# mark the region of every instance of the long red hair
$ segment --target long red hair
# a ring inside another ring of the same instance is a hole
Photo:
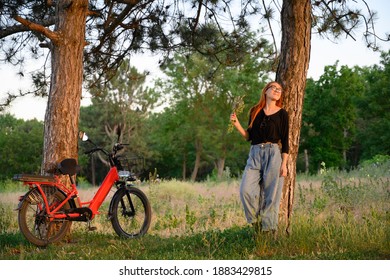
[[[282,86],[278,83],[274,81],[270,81],[272,82],[267,83],[265,87],[262,90],[262,91],[259,102],[251,108],[250,113],[251,122],[250,123],[249,128],[251,128],[256,117],[261,110],[265,107],[266,103],[266,91],[274,84],[276,84],[281,87]],[[283,101],[283,95],[281,95],[279,100],[276,101],[276,105],[279,107],[282,107]]]

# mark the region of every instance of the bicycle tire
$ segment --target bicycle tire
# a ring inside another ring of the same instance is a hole
[[[19,228],[24,237],[31,243],[41,247],[47,246],[50,243],[60,242],[64,237],[70,229],[72,221],[63,220],[57,220],[50,222],[47,218],[46,209],[42,195],[37,188],[32,188],[25,196],[19,208],[18,217]],[[49,203],[49,207],[53,209],[59,205],[66,197],[64,193],[63,193],[53,186],[46,186],[42,188],[46,196]],[[59,211],[71,208],[68,201]]]
[[[125,238],[134,238],[142,236],[148,231],[151,221],[151,206],[145,194],[139,189],[132,187],[120,188],[113,196],[110,207],[110,212],[111,222],[114,229],[118,236]]]

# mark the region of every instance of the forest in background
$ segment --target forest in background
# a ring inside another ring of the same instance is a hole
[[[125,156],[129,159],[134,172],[147,179],[151,177],[170,178],[195,181],[213,178],[239,177],[245,164],[249,146],[236,132],[229,129],[229,115],[233,108],[238,109],[241,122],[246,123],[250,107],[257,103],[262,86],[268,81],[272,66],[266,58],[271,49],[267,42],[262,42],[254,56],[244,58],[242,64],[230,67],[196,54],[177,55],[161,69],[167,77],[146,84],[147,73],[140,73],[127,62],[123,63],[117,75],[106,84],[93,88],[93,97],[91,106],[81,108],[80,129],[86,131],[94,142],[102,146],[110,147],[116,139],[115,129],[120,126],[123,132],[122,143],[129,143]],[[326,168],[349,170],[357,167],[364,161],[379,161],[388,160],[390,152],[390,52],[384,53],[380,64],[367,67],[349,67],[336,64],[326,67],[318,80],[308,79],[305,94],[299,156],[297,164],[297,172],[315,173]],[[3,112],[0,116],[0,128],[1,180],[10,179],[15,173],[40,173],[43,150],[43,123],[36,120],[23,121]],[[100,183],[107,167],[97,158],[89,158],[82,153],[89,147],[79,142],[79,164],[83,167],[79,178],[94,184]]]

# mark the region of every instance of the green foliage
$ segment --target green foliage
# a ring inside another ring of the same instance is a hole
[[[320,212],[324,211],[328,203],[328,201],[326,197],[318,195],[319,196],[315,196],[314,200],[312,205],[313,209],[318,210]]]
[[[0,181],[0,193],[13,192],[11,193],[18,192],[22,192],[26,190],[26,188],[22,183],[22,182],[15,181],[11,179],[8,179]]]
[[[360,199],[365,193],[367,191],[372,191],[367,189],[365,184],[357,184],[354,182],[351,184],[346,184],[344,185],[341,181],[337,183],[336,179],[331,176],[327,175],[322,183],[321,187],[325,194],[326,194],[336,202],[341,204],[345,207],[348,206],[352,206],[356,204],[356,199]]]
[[[306,150],[308,154],[310,172],[314,173],[321,169],[320,163],[325,161],[328,168],[345,168],[349,169],[357,166],[361,162],[369,159],[378,154],[390,155],[390,114],[390,69],[389,62],[390,52],[382,54],[381,66],[376,65],[371,67],[361,68],[357,67],[351,68],[344,66],[339,67],[337,62],[334,66],[326,66],[324,73],[317,82],[308,78],[304,105],[300,149],[301,154]],[[296,166],[303,166],[302,159]]]
[[[356,134],[356,122],[357,116],[355,102],[356,98],[363,93],[363,81],[356,71],[344,66],[339,69],[337,64],[325,67],[325,72],[318,81],[309,80],[306,90],[306,94],[303,115],[302,144],[301,149],[308,149],[310,158],[311,171],[315,171],[318,169],[320,162],[326,162],[329,167],[343,167],[347,164],[345,156],[347,151],[350,149]]]
[[[375,155],[372,159],[366,160],[361,163],[361,165],[363,168],[368,167],[371,165],[379,166],[380,165],[386,164],[390,162],[390,155]]]
[[[386,155],[390,155],[390,50],[386,53],[382,53],[381,65],[376,65],[369,67],[363,69],[361,74],[366,81],[365,86],[365,93],[359,101],[359,113],[360,117],[358,123],[359,128],[357,142],[361,147],[362,153],[361,158],[365,160],[369,159],[378,154]]]
[[[196,219],[195,212],[190,210],[189,206],[187,205],[186,205],[185,210],[186,216],[185,215],[186,225],[192,234],[194,231],[194,224],[196,223]]]
[[[12,209],[8,209],[10,208],[2,205],[0,205],[0,217],[1,215],[0,224],[0,234],[6,233],[8,230],[10,228],[15,226],[13,223],[14,220],[12,216]]]
[[[14,174],[21,173],[39,173],[42,160],[43,140],[43,124],[35,119],[27,121],[19,120],[8,114],[0,115],[0,164],[0,180],[12,178]]]

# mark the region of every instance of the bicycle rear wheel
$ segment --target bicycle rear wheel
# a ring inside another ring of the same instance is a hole
[[[121,188],[115,193],[110,206],[111,223],[115,231],[120,237],[129,238],[135,238],[144,235],[148,231],[151,221],[151,209],[150,204],[145,194],[140,190],[131,186],[130,188]]]
[[[58,242],[64,237],[71,227],[71,221],[61,220],[50,221],[47,216],[47,210],[42,195],[36,187],[26,194],[19,208],[18,219],[19,227],[21,232],[28,241],[38,246],[45,246],[51,243]],[[50,209],[53,209],[59,205],[66,197],[64,194],[54,187],[48,186],[42,188],[47,198]],[[60,209],[62,210],[71,208],[68,202]]]

